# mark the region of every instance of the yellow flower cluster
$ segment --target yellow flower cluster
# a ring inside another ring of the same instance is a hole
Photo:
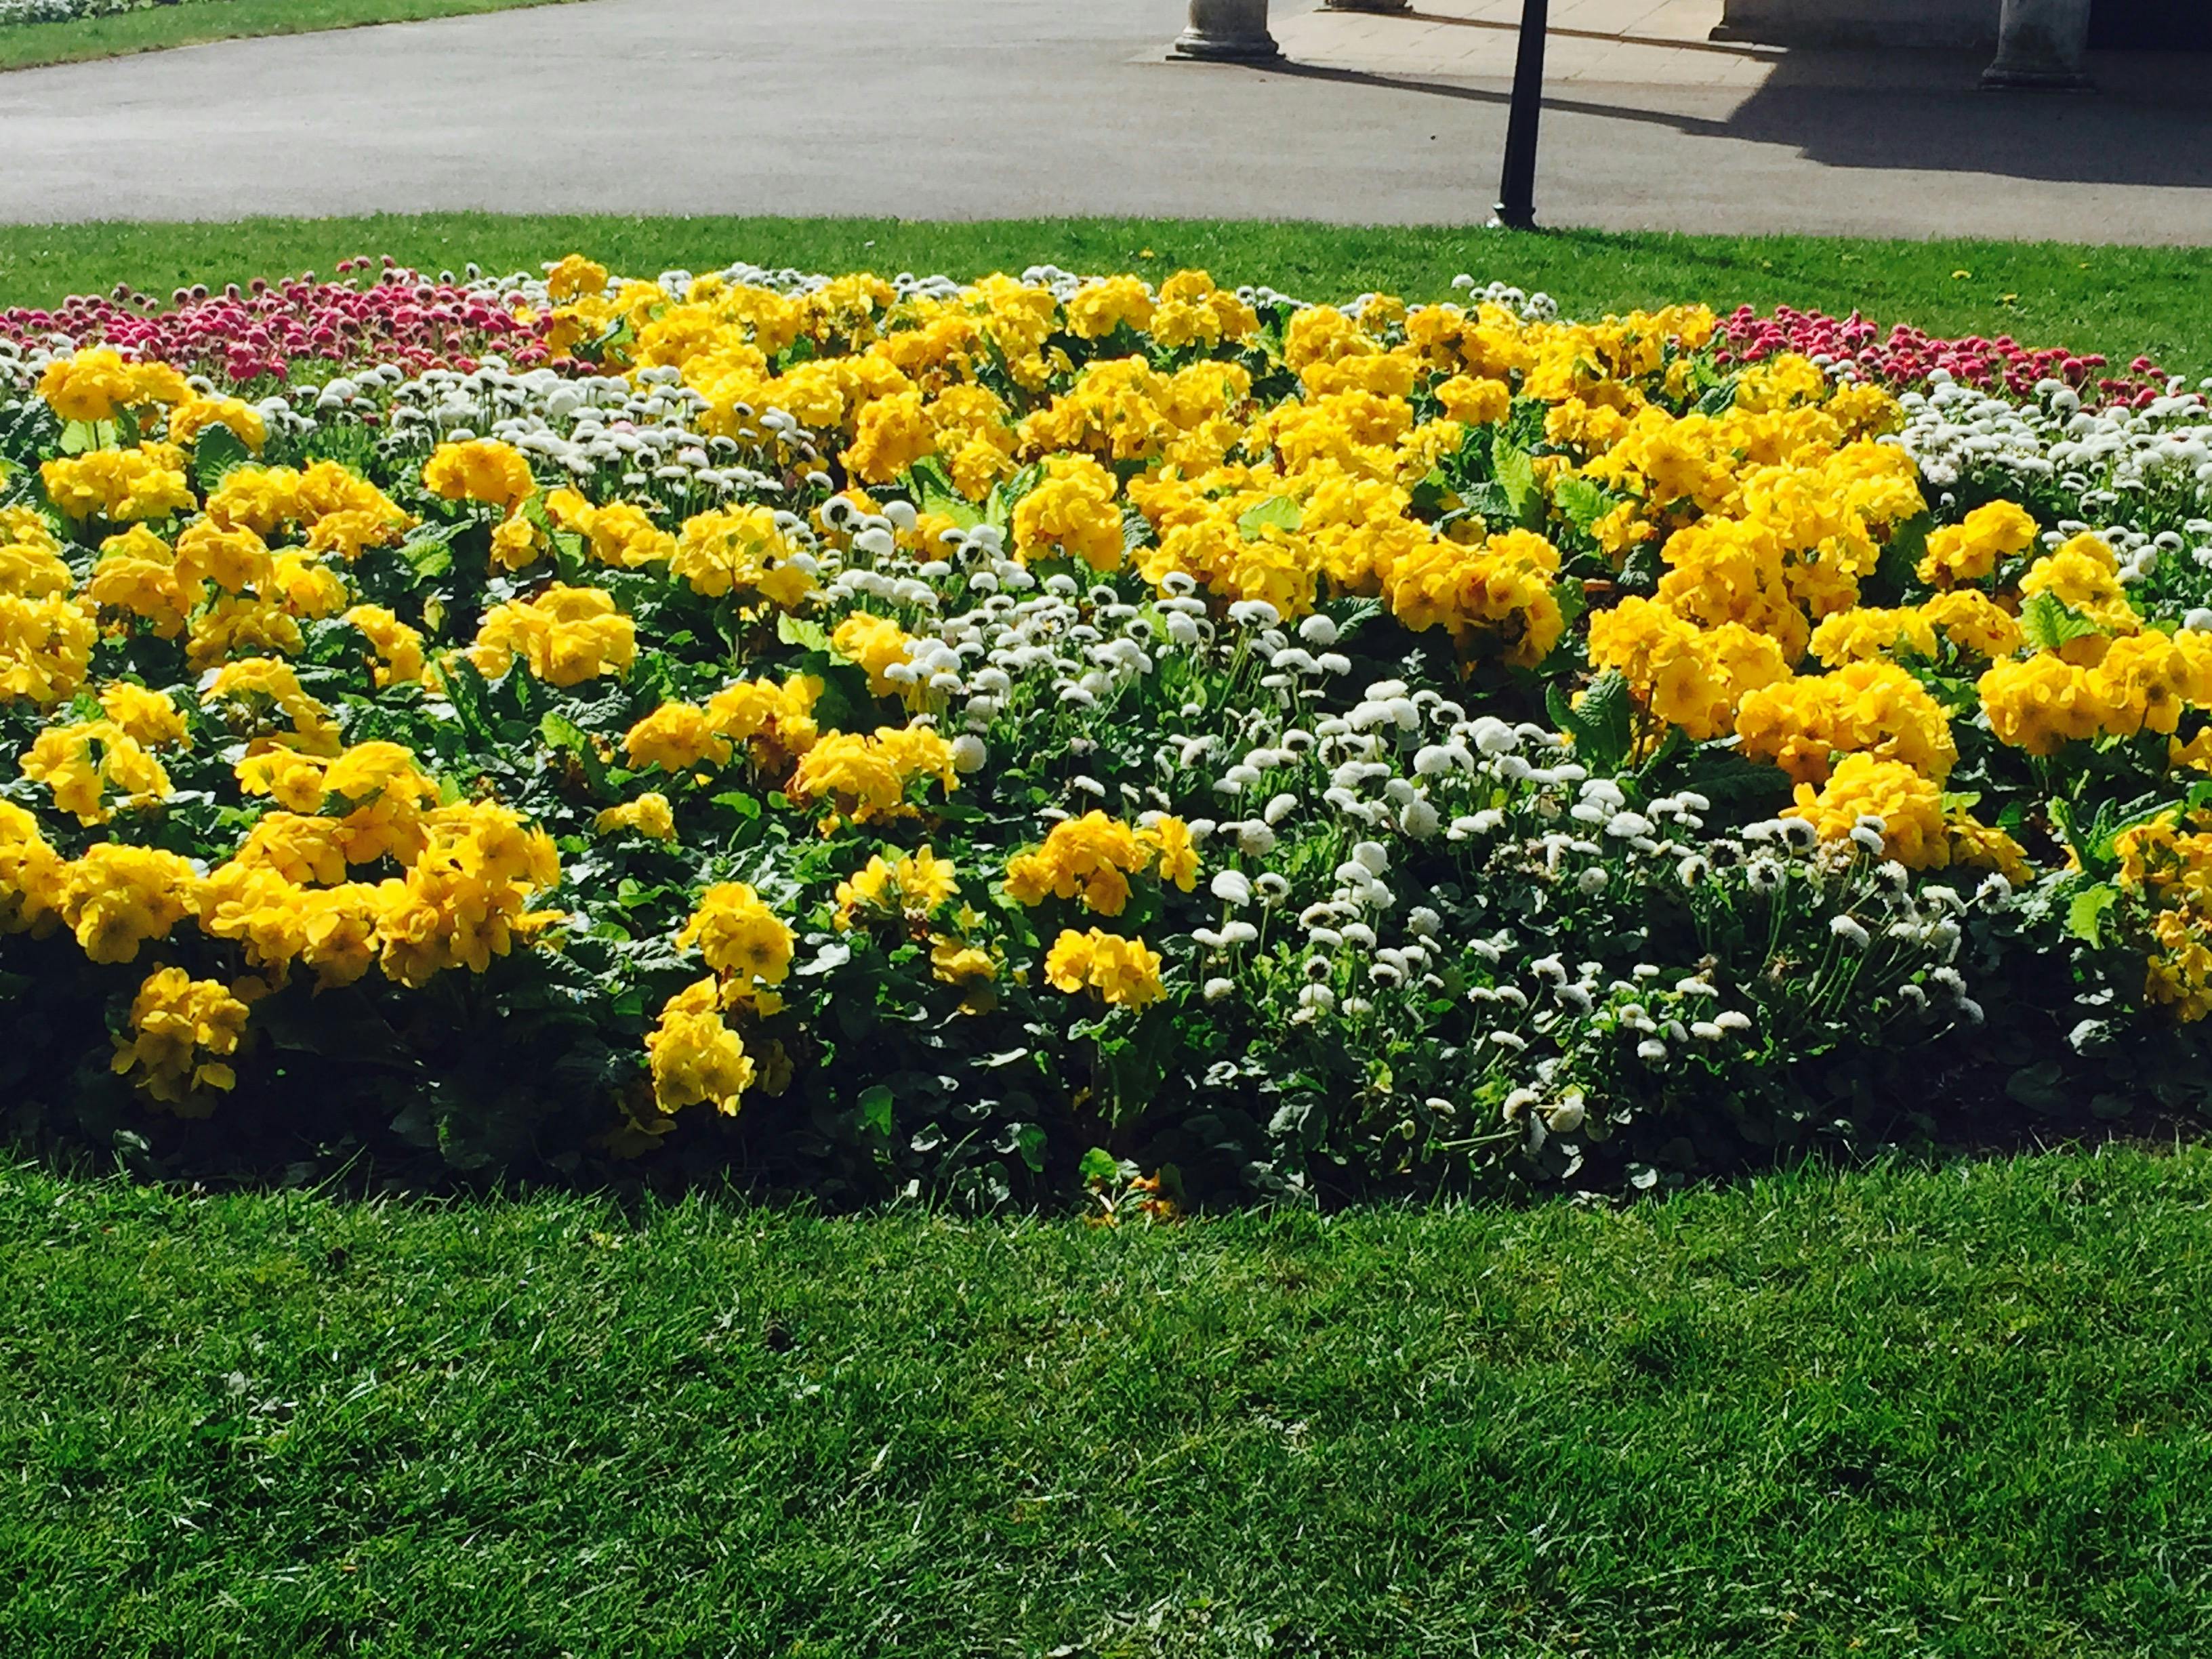
[[[677,937],[678,948],[697,947],[714,973],[747,990],[757,985],[777,986],[787,978],[796,941],[792,931],[746,884],[729,883],[713,885],[701,894],[696,911]]]
[[[1046,980],[1056,988],[1072,994],[1087,987],[1109,1006],[1143,1007],[1164,997],[1160,957],[1140,940],[1123,938],[1093,927],[1085,931],[1063,929],[1048,951],[1045,965]]]
[[[958,787],[951,744],[930,726],[883,727],[870,734],[837,732],[823,736],[802,756],[785,792],[793,801],[830,801],[832,808],[821,824],[826,834],[845,819],[863,823],[915,813],[905,799],[909,783],[919,778],[935,778],[948,794]]]
[[[1773,762],[1800,785],[1818,785],[1827,781],[1834,757],[1852,752],[1901,763],[1939,786],[1957,763],[1958,752],[1948,719],[1932,696],[1909,673],[1885,661],[1854,661],[1832,674],[1797,678],[1747,693],[1738,709],[1735,727],[1747,756]]]
[[[155,404],[185,404],[193,396],[183,376],[165,363],[126,362],[115,349],[103,345],[52,360],[42,371],[36,390],[61,419],[95,423],[112,421],[122,411]]]
[[[505,516],[536,493],[535,482],[526,457],[513,446],[499,440],[478,439],[459,442],[441,442],[422,465],[422,485],[429,493],[449,501],[472,501],[495,507]]]
[[[1789,678],[1791,670],[1780,646],[1770,636],[1734,621],[1705,629],[1655,601],[1632,597],[1590,619],[1589,646],[1592,665],[1621,673],[1650,715],[1699,741],[1722,736],[1733,728],[1736,710],[1748,693]]]
[[[235,1073],[228,1060],[238,1051],[249,1015],[248,1006],[220,981],[192,979],[183,969],[173,966],[157,969],[145,979],[133,1000],[129,1016],[131,1037],[114,1036],[113,1072],[133,1076],[141,1091],[186,1116],[204,1116],[212,1109],[206,1091],[226,1091],[235,1087]]]
[[[532,599],[495,605],[486,611],[468,657],[488,679],[507,673],[519,656],[532,674],[551,685],[567,688],[604,675],[624,673],[635,662],[635,628],[630,618],[617,613],[613,596],[600,588],[572,586],[556,582]]]
[[[1548,541],[1527,531],[1513,530],[1472,547],[1449,540],[1433,539],[1390,561],[1382,576],[1383,594],[1394,616],[1417,632],[1442,624],[1468,653],[1493,644],[1505,663],[1531,668],[1548,654],[1565,630],[1565,618],[1553,590],[1559,565],[1559,552]]]
[[[416,521],[373,484],[335,461],[318,461],[303,469],[252,465],[238,467],[227,473],[205,502],[209,522],[225,530],[247,529],[265,538],[289,527],[301,532],[307,551],[356,560],[368,549],[395,544]]]
[[[726,1116],[737,1113],[742,1095],[756,1082],[757,1069],[740,1037],[721,1018],[721,981],[712,976],[698,981],[668,1000],[646,1042],[655,1105],[666,1115],[703,1102]]]
[[[183,450],[166,442],[148,442],[131,448],[105,448],[48,460],[41,464],[40,474],[48,498],[58,509],[74,520],[97,518],[118,524],[161,520],[192,509],[196,501],[185,473]]]
[[[82,606],[64,596],[28,598],[0,592],[0,703],[21,699],[47,708],[72,697],[89,673],[92,651],[98,636],[94,623]]]
[[[1991,728],[2001,741],[2037,755],[2054,755],[2066,742],[2106,735],[2128,737],[2143,732],[2172,734],[2185,708],[2212,708],[2212,636],[2190,632],[2171,635],[2154,630],[2110,639],[2092,635],[2071,642],[2094,657],[2091,665],[2080,665],[2059,653],[2041,652],[2023,660],[1998,663],[1982,676],[1977,688]]]
[[[830,639],[836,653],[866,670],[871,691],[878,697],[911,694],[915,688],[910,679],[902,684],[888,672],[896,666],[911,666],[909,647],[915,642],[895,621],[867,612],[855,611],[839,623]]]
[[[619,501],[595,506],[573,489],[562,489],[544,498],[546,517],[556,528],[579,536],[587,554],[598,562],[615,568],[635,569],[672,561],[677,552],[677,538],[657,526],[642,507]]]
[[[2212,1014],[2212,833],[2184,829],[2176,812],[2127,830],[2116,838],[2114,850],[2120,861],[2118,880],[2121,890],[2149,907],[2146,929],[2152,949],[2147,964],[2146,994],[2152,1001],[2171,1007],[2179,1021],[2193,1024]]]
[[[665,794],[649,791],[635,799],[600,811],[593,821],[595,832],[604,836],[628,830],[650,840],[672,841],[677,837],[672,803]]]
[[[684,522],[669,554],[671,574],[705,597],[757,595],[786,610],[796,608],[816,591],[811,562],[779,526],[772,511],[762,507],[739,507],[695,515]]]
[[[1904,763],[1863,752],[1843,756],[1821,788],[1801,782],[1788,815],[1808,820],[1823,842],[1842,842],[1865,819],[1879,822],[1886,856],[1911,869],[1944,868],[1954,862],[1996,868],[2016,880],[2028,872],[2026,854],[2002,829],[1979,823],[1962,812],[1948,817],[1940,787],[1920,771]]]
[[[181,446],[192,446],[204,432],[220,426],[236,436],[250,453],[258,455],[264,447],[268,434],[267,422],[260,412],[237,398],[226,395],[194,395],[170,410],[164,432],[168,441]]]
[[[261,747],[272,741],[303,752],[326,755],[337,754],[340,738],[330,710],[306,692],[294,669],[276,659],[258,657],[236,659],[217,669],[201,691],[202,706],[221,712],[233,730]]]
[[[813,747],[820,733],[811,712],[823,688],[818,678],[803,674],[789,676],[781,686],[769,681],[736,681],[714,695],[704,707],[679,702],[666,702],[634,725],[624,738],[625,752],[633,768],[656,766],[672,775],[708,765],[719,769],[730,762],[735,744],[745,744],[755,764],[765,772],[777,772]]]
[[[116,807],[134,810],[160,804],[170,793],[171,781],[157,757],[112,719],[46,726],[17,762],[23,777],[48,786],[57,809],[75,814],[82,825],[108,823]],[[111,790],[122,798],[112,805],[106,798]]]
[[[1193,890],[1201,866],[1188,824],[1179,818],[1163,816],[1134,828],[1095,811],[1055,823],[1041,846],[1015,855],[1007,862],[1006,892],[1020,903],[1033,907],[1049,896],[1081,902],[1085,908],[1108,916],[1120,916],[1132,895],[1127,876],[1152,870],[1187,893]]]
[[[2034,518],[2016,504],[1999,500],[1973,509],[1960,524],[1938,529],[1929,533],[1916,573],[1922,582],[1941,588],[1986,578],[1993,574],[2002,560],[2023,552],[2033,544],[2038,531]]]
[[[866,867],[838,884],[835,896],[837,910],[833,922],[839,931],[849,931],[859,912],[924,921],[949,902],[957,891],[957,875],[951,861],[938,858],[927,844],[911,855],[895,853],[888,860],[879,854],[872,855]]]
[[[1024,561],[1048,557],[1077,559],[1099,573],[1110,572],[1122,565],[1125,552],[1123,521],[1114,476],[1091,457],[1080,454],[1055,456],[1045,461],[1045,477],[1017,503],[1013,521],[1015,554]]]

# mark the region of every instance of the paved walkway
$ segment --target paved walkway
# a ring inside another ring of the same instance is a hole
[[[1182,0],[591,0],[586,3],[410,25],[210,46],[94,64],[0,74],[0,222],[475,209],[981,217],[1069,214],[1313,218],[1348,222],[1467,222],[1485,217],[1493,194],[1519,0],[1426,0],[1410,15],[1320,13],[1312,0],[1275,0],[1276,32],[1294,61],[1271,70],[1169,63],[1160,49],[1181,24]],[[1538,208],[1548,222],[1620,228],[1987,235],[2212,244],[2212,60],[2110,59],[2100,66],[2106,93],[2087,97],[1979,94],[1977,61],[1950,54],[1792,53],[1705,41],[1717,0],[1557,0]]]

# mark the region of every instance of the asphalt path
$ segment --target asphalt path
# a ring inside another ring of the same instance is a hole
[[[25,222],[465,210],[987,217],[1096,214],[1315,219],[1357,223],[1463,223],[1486,216],[1494,190],[1507,90],[1503,81],[1171,64],[1161,52],[1183,15],[1179,0],[587,0],[442,21],[228,43],[0,76],[0,222]],[[2212,243],[2212,106],[2201,93],[2022,97],[1972,92],[1970,64],[1908,87],[1828,85],[1809,57],[1754,89],[1581,83],[1555,88],[1544,118],[1539,210],[1552,223],[1603,227]],[[1279,19],[1312,9],[1313,0],[1275,0]]]

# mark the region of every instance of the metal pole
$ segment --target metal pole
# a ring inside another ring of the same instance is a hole
[[[1523,0],[1500,189],[1492,224],[1509,228],[1531,230],[1536,228],[1533,199],[1549,0]]]

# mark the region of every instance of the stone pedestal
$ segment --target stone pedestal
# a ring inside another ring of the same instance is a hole
[[[2092,0],[2003,0],[1997,57],[1981,80],[1985,89],[2081,90],[2091,86],[2086,66]]]
[[[1266,61],[1280,56],[1279,48],[1267,29],[1268,0],[1190,0],[1188,27],[1170,49],[1176,57],[1214,61]]]

